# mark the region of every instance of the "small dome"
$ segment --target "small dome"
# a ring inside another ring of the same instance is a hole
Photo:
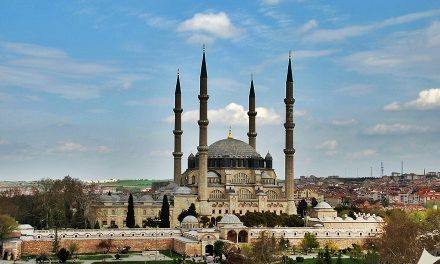
[[[271,176],[265,171],[264,170],[261,174],[261,177],[264,178],[271,178]]]
[[[345,221],[353,221],[355,220],[351,217],[347,216],[345,219]]]
[[[221,176],[216,173],[217,172],[212,171],[208,171],[207,176],[209,178],[217,178]]]
[[[182,220],[182,224],[186,223],[190,223],[197,224],[199,223],[198,219],[195,216],[189,215],[187,216]]]
[[[152,196],[150,195],[144,195],[140,197],[139,200],[139,201],[144,202],[154,202],[154,200]]]
[[[190,195],[192,194],[192,190],[189,188],[185,186],[181,186],[174,189],[174,194],[177,195]]]
[[[268,152],[265,157],[266,160],[272,160],[272,157],[270,153]]]
[[[235,215],[233,214],[225,214],[219,223],[220,224],[242,224],[241,220]]]
[[[324,209],[334,209],[326,202],[323,201],[319,203],[314,207],[315,210]]]
[[[334,219],[337,221],[342,221],[344,220],[340,217],[335,217]]]

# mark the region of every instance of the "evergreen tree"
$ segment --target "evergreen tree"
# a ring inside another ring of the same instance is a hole
[[[194,203],[191,203],[191,204],[188,210],[188,215],[191,215],[197,217],[198,215],[196,211],[196,208]]]
[[[94,229],[100,229],[100,226],[98,221],[96,220],[94,227]]]
[[[167,195],[164,195],[163,199],[162,206],[160,213],[160,223],[159,227],[162,228],[169,228],[170,226],[170,220],[169,204],[168,200]]]
[[[318,204],[318,202],[316,198],[314,197],[311,198],[311,203],[312,207],[316,207]]]
[[[303,219],[305,214],[305,213],[307,209],[308,204],[307,203],[305,200],[306,199],[302,199],[299,203],[297,209],[297,214],[301,216]]]
[[[131,193],[130,193],[128,201],[127,215],[126,220],[126,226],[130,228],[134,228],[135,227],[135,223],[134,206],[133,197]]]

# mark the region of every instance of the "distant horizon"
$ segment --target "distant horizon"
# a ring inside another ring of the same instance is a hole
[[[188,154],[195,153],[198,142],[198,92],[202,45],[206,43],[206,54],[208,78],[208,140],[209,144],[226,137],[230,125],[235,138],[246,141],[248,97],[251,74],[255,85],[257,119],[256,126],[256,148],[262,156],[269,150],[273,158],[273,166],[279,179],[284,179],[284,93],[289,50],[293,51],[293,74],[295,82],[295,176],[308,175],[370,176],[370,166],[377,177],[381,174],[380,163],[385,162],[385,172],[399,171],[403,160],[405,171],[433,171],[440,162],[440,25],[440,2],[379,1],[326,3],[319,1],[280,0],[274,1],[261,0],[246,3],[233,1],[205,2],[192,1],[178,7],[165,1],[155,2],[134,1],[129,4],[112,1],[101,2],[77,1],[0,2],[0,117],[0,179],[23,180],[62,177],[67,174],[84,179],[129,178],[164,179],[173,177],[173,115],[174,91],[178,68],[180,72],[183,114],[182,168],[186,168]]]

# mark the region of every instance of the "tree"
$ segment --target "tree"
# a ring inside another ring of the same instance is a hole
[[[318,202],[316,198],[314,197],[312,197],[311,200],[311,205],[313,208],[317,206]]]
[[[284,238],[284,236],[283,236],[279,239],[278,246],[281,251],[285,251],[289,249],[290,245],[290,244],[289,240]]]
[[[168,200],[167,195],[165,195],[163,196],[162,207],[160,213],[160,223],[159,227],[162,228],[169,228],[170,226],[170,219],[169,204]]]
[[[133,195],[130,193],[128,201],[127,215],[126,220],[126,226],[130,228],[134,228],[135,226],[135,221],[134,208]]]
[[[65,263],[69,257],[70,255],[69,251],[68,251],[64,248],[62,248],[57,252],[57,256],[61,263]]]
[[[59,246],[58,230],[59,229],[55,228],[54,241],[53,239],[52,246],[52,252],[54,255],[58,253],[60,245]]]
[[[68,251],[69,251],[71,256],[75,256],[74,255],[78,250],[78,245],[75,243],[73,242],[69,244],[69,246]]]
[[[113,240],[109,239],[104,239],[106,240],[101,240],[97,246],[98,249],[102,250],[105,254],[109,253],[113,246]]]
[[[100,226],[98,220],[96,220],[94,227],[94,229],[100,229]]]
[[[178,219],[179,222],[182,222],[185,217],[189,215],[191,215],[197,217],[198,217],[198,215],[196,211],[195,204],[193,203],[191,203],[190,208],[189,206],[188,210],[184,210],[179,214]]]
[[[278,245],[274,236],[269,236],[267,232],[261,232],[259,236],[253,244],[250,254],[248,263],[265,264],[269,264],[274,263],[278,261],[278,254],[280,251]]]
[[[15,219],[12,217],[8,215],[0,215],[0,233],[1,247],[3,250],[3,240],[8,237],[11,233],[17,229],[18,225]]]
[[[297,214],[301,216],[301,218],[304,218],[307,208],[308,205],[306,201],[304,200],[306,199],[302,199],[299,203],[297,209]]]
[[[214,242],[214,253],[215,257],[217,257],[222,263],[223,255],[223,249],[225,244],[226,243],[221,240],[218,240]]]
[[[188,210],[188,215],[191,215],[195,217],[198,217],[198,213],[196,212],[196,208],[194,203],[191,203],[191,204]]]
[[[203,227],[208,227],[206,226],[210,223],[210,219],[206,216],[202,216],[200,219],[200,223],[201,223]]]
[[[419,256],[423,249],[423,245],[418,238],[420,234],[420,223],[412,221],[408,215],[403,211],[394,209],[386,219],[386,223],[383,228],[383,233],[376,241],[371,242],[374,244],[374,248],[377,248],[380,256],[380,263],[417,263]]]
[[[305,233],[304,237],[301,242],[300,245],[305,254],[308,254],[311,250],[319,247],[319,241],[318,243],[316,236],[313,234],[308,232],[306,233]]]

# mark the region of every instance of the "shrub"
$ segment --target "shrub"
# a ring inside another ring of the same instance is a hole
[[[296,257],[296,261],[299,263],[300,263],[304,262],[304,258],[302,257],[298,257],[300,256]]]
[[[70,255],[69,251],[68,251],[64,248],[62,248],[57,252],[57,256],[61,263],[65,263],[69,257]]]

